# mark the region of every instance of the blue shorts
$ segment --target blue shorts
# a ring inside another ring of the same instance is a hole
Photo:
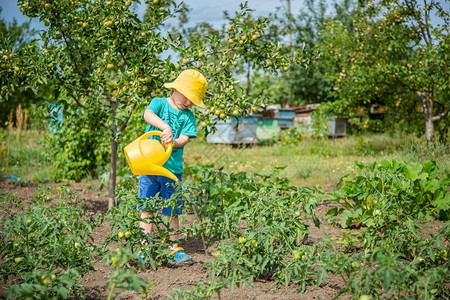
[[[139,198],[149,198],[153,197],[159,193],[162,199],[169,199],[174,192],[175,192],[174,188],[171,184],[176,183],[171,179],[163,176],[151,175],[140,175],[139,178]],[[181,215],[183,214],[181,208],[182,203],[181,199],[177,201],[177,207],[172,208],[172,206],[164,207],[162,211],[164,215],[172,216]],[[137,209],[144,210],[148,211],[146,206],[138,202]],[[182,174],[175,174],[181,183]]]

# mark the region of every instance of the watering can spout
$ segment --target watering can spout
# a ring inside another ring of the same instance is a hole
[[[148,174],[151,175],[155,175],[167,177],[175,181],[176,182],[178,182],[178,178],[171,172],[165,168],[161,166],[157,166],[155,165],[153,166],[152,167],[152,174]]]
[[[173,147],[172,143],[168,144],[165,150],[159,141],[147,138],[153,135],[161,136],[161,131],[149,131],[125,147],[124,152],[128,164],[131,170],[134,175],[155,175],[164,176],[172,179],[178,182],[178,178],[170,171],[163,167],[164,163],[168,160],[171,154]]]

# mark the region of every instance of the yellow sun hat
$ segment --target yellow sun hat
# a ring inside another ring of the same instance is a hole
[[[180,73],[176,80],[173,82],[164,84],[164,87],[169,88],[175,89],[182,94],[193,103],[200,107],[204,109],[205,105],[202,100],[206,92],[207,88],[207,80],[199,71],[191,69],[187,69]]]

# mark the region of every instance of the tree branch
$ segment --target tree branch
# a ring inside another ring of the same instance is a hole
[[[434,99],[434,103],[443,107],[444,106],[445,106],[442,102],[435,100]]]
[[[428,5],[426,0],[424,0],[424,4],[425,20],[426,30],[430,44],[431,46],[432,42],[432,34],[431,34],[429,25],[430,11],[425,8],[428,6]]]
[[[448,107],[440,114],[432,117],[432,121],[434,122],[442,119],[446,117],[448,114],[450,110],[450,107]]]
[[[126,66],[127,71],[129,68],[128,62],[127,61],[121,50],[119,50],[119,52]]]
[[[107,126],[105,123],[100,123],[101,125],[102,126],[108,129],[112,132],[111,136],[114,138],[115,138],[114,128],[112,127]],[[111,94],[110,94],[106,91],[104,91],[105,96],[106,96],[109,101],[112,107],[112,104],[114,100],[112,98]],[[114,122],[114,115],[112,118]]]
[[[431,45],[432,44],[431,37],[428,37],[427,35],[427,31],[425,27],[425,25],[420,18],[420,14],[417,13],[414,6],[410,1],[406,0],[405,2],[408,8],[411,12],[411,14],[414,18],[418,24],[424,40],[427,45]]]
[[[81,78],[85,78],[82,75],[80,67],[79,67],[75,58],[73,55],[72,51],[69,51],[71,60],[75,66],[76,69],[81,76]],[[69,42],[65,32],[62,29],[62,24],[60,19],[57,20],[59,20],[58,24],[66,45],[66,47],[69,47]],[[87,95],[90,94],[86,91],[88,91],[88,86],[84,80],[81,81],[83,82],[81,82],[85,90],[85,93],[83,94]],[[82,61],[84,58],[82,54],[79,50],[80,54]],[[57,14],[55,15],[59,17],[59,15]]]
[[[137,104],[136,101],[134,101],[126,117],[123,121],[118,131],[121,132],[125,129],[132,114]]]
[[[79,106],[83,108],[85,108],[85,105],[79,101],[79,100],[75,92],[71,92],[73,93],[71,95],[74,100],[77,104]]]
[[[84,104],[79,100],[75,92],[72,91],[71,96],[77,104],[79,106],[83,108],[86,108]],[[70,90],[70,88],[64,83],[66,82],[59,77],[61,76],[55,76],[55,77],[60,83],[60,84],[64,86],[66,90]]]

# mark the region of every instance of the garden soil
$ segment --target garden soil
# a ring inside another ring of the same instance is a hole
[[[150,269],[137,273],[149,282],[155,282],[149,295],[149,299],[168,299],[167,294],[176,294],[173,289],[192,289],[198,281],[208,279],[209,275],[208,269],[204,267],[204,262],[211,257],[204,251],[201,239],[188,239],[180,244],[193,258],[193,263],[186,263],[169,267],[160,267],[157,271]],[[345,285],[339,277],[324,278],[324,283],[319,286],[308,286],[303,294],[298,293],[299,286],[293,283],[288,287],[283,286],[277,287],[270,281],[256,281],[253,287],[247,285],[239,288],[222,290],[221,299],[256,299],[260,300],[277,299],[331,299]],[[107,281],[112,274],[111,268],[99,259],[94,262],[95,270],[83,277],[81,282],[85,288],[83,294],[86,299],[107,299],[109,290]],[[80,182],[66,185],[72,190],[78,193],[79,201],[83,202],[86,210],[96,214],[106,214],[108,203],[104,190],[100,192],[94,187],[99,183]],[[339,228],[329,225],[323,218],[324,214],[334,204],[330,203],[323,203],[317,207],[316,211],[322,222],[320,229],[315,227],[311,221],[310,235],[306,243],[311,244],[321,241],[324,235],[333,236],[340,236]],[[25,186],[18,185],[16,181],[9,179],[0,179],[0,191],[11,191],[20,199],[29,202],[33,199],[38,184],[32,183]],[[100,245],[110,232],[109,224],[105,224],[94,231],[95,242]],[[142,295],[129,291],[123,291],[115,299],[143,299]],[[194,221],[194,215],[187,215],[182,224],[186,226]],[[5,291],[0,283],[0,295]],[[349,299],[349,295],[340,297],[337,299]],[[51,186],[55,187],[59,184],[51,183]]]

